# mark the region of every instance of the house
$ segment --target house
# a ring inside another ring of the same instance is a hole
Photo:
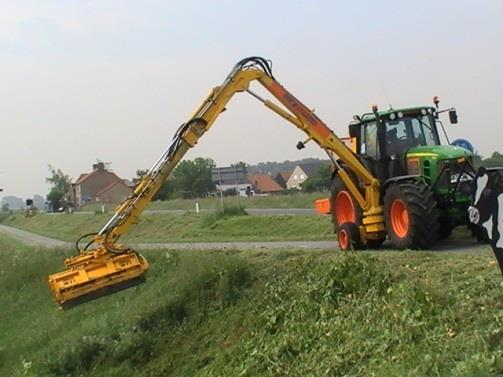
[[[290,177],[292,173],[292,171],[280,171],[274,176],[274,180],[284,189],[287,188],[287,182]]]
[[[131,194],[132,190],[123,180],[117,180],[104,188],[94,195],[94,202],[107,203],[120,203],[123,201]]]
[[[320,168],[328,164],[328,162],[316,162],[312,163],[307,163],[299,164],[295,167],[286,183],[286,187],[289,189],[301,189],[301,184],[309,178],[317,174]]]
[[[252,187],[247,177],[246,167],[236,166],[232,166],[230,167],[223,167],[213,168],[211,172],[212,176],[212,181],[215,183],[217,191],[221,191],[223,192],[231,190],[235,190],[235,192],[241,196],[247,196],[247,194],[252,188]]]
[[[271,194],[283,192],[283,188],[270,176],[266,174],[254,174],[252,175],[248,175],[248,180],[253,187],[253,191],[257,194]]]
[[[78,178],[72,185],[72,189],[70,195],[73,205],[77,208],[87,203],[94,202],[119,203],[132,193],[132,188],[122,179],[112,172],[106,169],[104,163],[100,162],[93,165],[93,170],[89,173],[81,174]]]

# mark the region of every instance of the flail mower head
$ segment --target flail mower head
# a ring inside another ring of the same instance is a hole
[[[148,263],[142,256],[131,250],[115,253],[109,251],[101,247],[96,250],[85,252],[77,256],[65,260],[66,270],[49,276],[49,285],[61,309],[67,309],[85,302],[134,286],[145,281],[145,274],[148,269]]]

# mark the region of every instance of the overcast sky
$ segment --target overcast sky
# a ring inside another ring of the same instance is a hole
[[[384,108],[431,103],[432,95],[439,95],[443,107],[457,106],[460,124],[447,127],[451,138],[466,137],[485,156],[503,147],[499,110],[503,101],[503,1],[429,1],[297,1],[293,0],[243,1],[47,1],[30,1],[0,1],[0,182],[5,195],[29,196],[47,193],[48,164],[61,169],[74,179],[81,173],[89,171],[97,159],[110,163],[115,172],[125,178],[133,177],[137,168],[149,168],[168,144],[176,128],[188,118],[213,86],[220,84],[236,61],[246,56],[257,55],[272,59],[275,77],[323,119],[339,136],[345,136],[351,115],[368,111],[373,102]],[[186,157],[212,157],[220,166],[241,160],[251,163],[324,156],[314,145],[299,152],[294,145],[305,136],[246,94],[237,96],[212,129]]]

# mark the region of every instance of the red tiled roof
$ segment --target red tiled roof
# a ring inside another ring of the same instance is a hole
[[[85,177],[86,179],[88,175],[89,177],[89,173],[84,173],[82,174],[78,177],[78,179],[72,184],[78,184],[82,183],[83,180],[84,182]]]
[[[118,180],[113,182],[101,190],[97,193],[96,192],[95,197],[97,197],[101,195],[112,188],[113,187],[117,184],[120,183],[129,188],[122,180]]]
[[[284,189],[268,175],[264,174],[255,174],[253,175],[248,175],[248,180],[253,186],[255,190],[263,193],[278,192]]]
[[[85,173],[81,174],[78,178],[73,184],[74,185],[80,184],[88,179],[92,176],[97,172],[101,170],[95,170],[90,173]],[[122,179],[113,172],[107,170],[103,170],[101,171],[109,173],[113,175],[117,178],[117,180],[123,181],[122,180]]]
[[[280,176],[285,180],[286,183],[290,177],[293,171],[281,171],[276,174]]]

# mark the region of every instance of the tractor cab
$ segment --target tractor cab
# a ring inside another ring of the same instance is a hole
[[[382,182],[396,176],[413,175],[419,175],[419,166],[415,164],[409,164],[407,156],[409,151],[428,150],[432,147],[441,145],[435,117],[436,113],[433,107],[417,107],[379,111],[374,107],[373,112],[354,117],[354,121],[349,126],[350,136],[356,139],[356,152],[376,177]]]

